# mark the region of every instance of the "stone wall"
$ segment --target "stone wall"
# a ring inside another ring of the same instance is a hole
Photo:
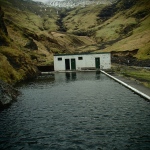
[[[17,100],[17,96],[19,95],[19,91],[10,85],[0,80],[0,111],[7,107],[13,102]]]

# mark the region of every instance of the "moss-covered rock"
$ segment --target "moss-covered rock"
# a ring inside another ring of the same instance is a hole
[[[0,80],[0,111],[7,107],[13,102],[17,100],[17,96],[19,95],[19,91],[18,90],[14,88],[10,85]]]
[[[3,18],[4,16],[4,11],[3,13],[2,9],[0,5],[0,29],[6,34],[4,35],[8,35],[7,29],[4,22]]]
[[[35,78],[38,74],[39,73],[37,68],[32,62],[30,56],[29,56],[23,52],[19,50],[9,47],[3,47],[1,45],[0,50],[0,79],[8,83],[13,84],[21,81],[24,80],[32,78]]]

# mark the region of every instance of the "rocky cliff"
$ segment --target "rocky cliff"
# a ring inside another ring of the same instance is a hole
[[[9,36],[6,25],[5,24],[4,17],[4,13],[1,7],[0,8],[0,35],[1,33],[0,40],[0,79],[8,83],[14,84],[15,83],[26,79],[35,77],[37,75],[38,71],[34,64],[31,60],[29,56],[19,49],[18,44],[17,46]]]
[[[10,38],[8,33],[7,28],[4,21],[4,13],[0,6],[0,110],[8,106],[14,101],[15,101],[19,92],[9,84],[14,84],[23,80],[27,80],[31,78],[35,78],[38,74],[38,70],[34,64],[32,62],[29,56],[22,51],[18,49],[17,45],[14,45],[13,41]]]
[[[10,85],[0,80],[0,111],[7,107],[13,102],[17,100],[17,96],[19,95],[19,91]]]
[[[4,45],[8,45],[7,38],[8,34],[7,29],[5,25],[3,17],[4,17],[4,11],[3,13],[2,9],[0,5],[0,36],[1,34],[0,39],[0,46]]]

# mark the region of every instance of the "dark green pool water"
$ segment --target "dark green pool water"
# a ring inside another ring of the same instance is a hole
[[[45,76],[40,77],[34,81],[23,84],[18,87],[22,94],[18,97],[18,101],[14,103],[10,108],[6,109],[0,113],[0,150],[79,150],[150,150],[150,103],[123,86],[101,73],[89,72],[85,73],[59,73],[52,76]]]

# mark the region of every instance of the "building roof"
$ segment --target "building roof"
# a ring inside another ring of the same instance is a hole
[[[55,54],[52,56],[62,56],[75,55],[88,55],[101,54],[110,54],[110,52],[100,52],[98,53],[79,53],[65,54]]]

